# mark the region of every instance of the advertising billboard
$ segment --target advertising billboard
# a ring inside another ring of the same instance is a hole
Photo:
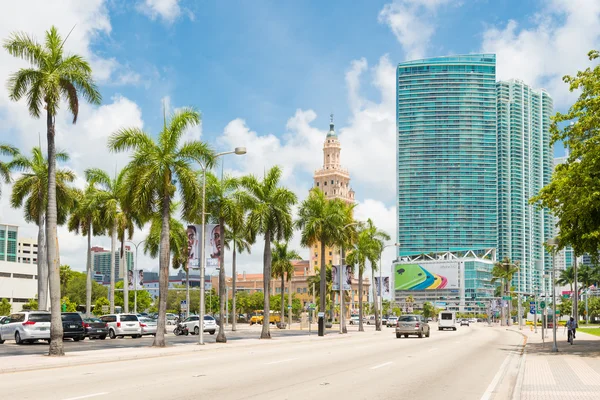
[[[381,291],[382,286],[381,286],[379,277],[375,277],[376,293],[377,291],[378,296],[388,296],[390,293],[390,286],[389,277],[382,277],[381,279],[383,282],[383,294]]]
[[[144,289],[144,271],[140,269],[135,269],[137,270],[129,270],[128,273],[128,288],[131,290],[140,290]]]
[[[352,266],[348,265],[342,269],[342,274],[343,290],[351,290],[352,278]],[[332,290],[339,291],[339,277],[340,279],[339,273],[338,266],[333,264],[332,269]]]
[[[394,284],[395,290],[424,290],[447,289],[459,289],[459,263],[450,261],[448,262],[407,263],[405,264],[394,264]]]
[[[220,238],[221,233],[219,224],[207,224],[205,231],[205,247],[206,251],[205,264],[205,275],[212,275],[219,266],[219,259],[222,253]],[[202,266],[200,262],[202,249],[201,243],[201,233],[202,225],[188,225],[187,229],[188,245],[188,268],[194,269],[198,269]]]

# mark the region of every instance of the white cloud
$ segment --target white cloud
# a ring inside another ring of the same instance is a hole
[[[429,44],[431,38],[435,32],[435,27],[434,22],[436,18],[436,13],[439,7],[455,2],[454,3],[461,4],[452,0],[396,0],[391,3],[386,4],[379,14],[379,22],[387,24],[390,28],[405,51],[407,59],[419,59],[425,57]]]
[[[568,86],[560,79],[566,74],[572,75],[590,65],[587,56],[588,51],[600,48],[600,2],[593,0],[577,0],[567,1],[554,0],[544,2],[540,11],[532,19],[533,24],[532,28],[522,28],[515,20],[509,20],[504,27],[491,27],[484,32],[481,50],[497,54],[497,75],[499,79],[519,78],[533,87],[544,87],[555,100],[555,106],[561,107],[568,106],[578,94],[568,92]]]
[[[142,2],[137,4],[136,8],[141,13],[146,15],[153,20],[160,18],[166,23],[171,24],[180,17],[183,11],[179,4],[181,0],[145,0]],[[191,12],[187,11],[189,16],[192,21],[194,17]]]

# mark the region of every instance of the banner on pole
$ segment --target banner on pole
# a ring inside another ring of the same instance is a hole
[[[348,265],[341,269],[342,274],[343,290],[351,290],[352,278],[352,266]],[[332,290],[339,291],[340,287],[339,282],[340,276],[339,266],[333,264],[332,269]]]
[[[207,224],[205,227],[205,237],[204,246],[206,251],[205,262],[205,274],[210,275],[214,274],[219,266],[219,260],[222,255],[220,238],[221,236],[220,225],[216,224]],[[201,243],[202,225],[188,225],[187,229],[188,243],[188,268],[193,269],[198,269],[201,267],[202,247]]]
[[[383,285],[381,285],[380,279],[379,277],[375,277],[376,292],[378,293],[378,296],[388,296],[390,293],[390,281],[389,277],[382,277],[381,280],[383,281]],[[383,289],[383,294],[382,292]]]

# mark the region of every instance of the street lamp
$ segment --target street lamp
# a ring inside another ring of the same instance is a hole
[[[383,298],[382,293],[383,289],[382,274],[382,254],[385,248],[390,247],[394,247],[399,248],[401,244],[397,243],[392,244],[386,245],[381,248],[379,262],[380,260],[379,277],[379,289],[378,293],[380,309],[379,322],[381,328],[382,323],[382,319],[383,309],[382,304]]]
[[[344,322],[345,301],[344,300],[345,291],[343,289],[344,282],[343,281],[343,268],[345,268],[344,263],[344,258],[343,239],[340,246],[340,253],[339,277],[339,282],[340,304],[340,334],[347,333],[347,331]],[[342,228],[342,238],[344,232],[348,227],[358,225],[361,223],[359,222],[353,222],[346,225]],[[352,286],[350,289],[352,294]]]
[[[204,337],[203,332],[205,308],[205,281],[205,215],[206,215],[205,211],[206,205],[205,206],[206,184],[206,172],[208,165],[207,163],[200,163],[203,173],[202,196],[202,216],[201,220],[202,224],[201,235],[201,250],[200,255],[201,259],[200,274],[200,299],[199,322],[199,344],[204,346]],[[219,157],[230,154],[242,155],[246,153],[246,147],[237,147],[232,151],[223,152],[215,154],[214,158],[215,160]]]
[[[138,278],[139,272],[136,275],[134,269],[134,313],[137,314],[137,290]],[[135,260],[135,267],[137,267],[139,271],[138,258],[138,246],[147,241],[143,240],[137,243],[137,244],[132,241],[129,240],[125,243],[129,243],[134,245],[136,251]]]
[[[552,273],[551,277],[552,289],[553,315],[552,322],[553,320],[553,345],[552,352],[558,352],[557,343],[557,331],[556,308],[556,295],[555,284],[556,286],[555,277],[555,258],[556,250],[558,246],[558,239],[552,238],[547,240],[546,244],[552,247]]]

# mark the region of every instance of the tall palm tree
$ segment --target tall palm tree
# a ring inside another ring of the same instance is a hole
[[[160,213],[161,219],[159,262],[159,305],[157,333],[152,346],[165,347],[165,328],[169,267],[170,243],[169,239],[171,207],[176,190],[179,190],[183,219],[191,221],[196,204],[202,195],[193,166],[198,163],[209,165],[214,165],[214,153],[205,143],[198,141],[182,142],[183,135],[187,128],[197,125],[200,121],[200,113],[190,108],[179,109],[170,117],[164,119],[164,125],[156,141],[148,134],[137,128],[128,128],[120,130],[109,138],[109,148],[113,151],[133,150],[132,158],[127,168],[127,185],[130,189],[131,199],[130,206],[138,211],[140,220],[147,220],[155,213]]]
[[[270,315],[270,301],[271,257],[271,240],[280,241],[289,240],[293,232],[292,212],[291,208],[297,201],[296,195],[288,189],[280,186],[282,172],[279,166],[271,167],[261,181],[253,175],[242,177],[240,183],[247,190],[238,192],[237,197],[243,207],[249,210],[248,219],[248,232],[252,242],[254,242],[258,234],[264,235],[263,271],[264,301],[264,322],[269,321]],[[270,339],[269,323],[262,324],[261,339]]]
[[[11,167],[9,162],[4,162],[0,159],[0,198],[2,193],[2,187],[1,182],[4,181],[4,183],[11,183]],[[18,155],[19,153],[18,149],[10,145],[6,144],[0,144],[0,156],[11,156],[13,157]]]
[[[365,229],[364,231],[367,236],[370,243],[369,250],[367,254],[367,258],[371,265],[371,273],[372,290],[374,303],[374,311],[376,323],[376,330],[381,331],[381,322],[379,318],[379,307],[377,299],[378,297],[375,281],[375,273],[378,269],[378,261],[384,245],[384,241],[390,240],[390,236],[385,232],[377,228],[374,224],[371,219],[368,219],[365,225]],[[383,284],[380,281],[380,286]]]
[[[363,278],[366,262],[372,249],[373,245],[368,234],[363,226],[359,226],[357,233],[357,239],[355,244],[346,258],[347,265],[352,265],[353,267],[358,266],[358,272],[359,312],[359,331],[364,331],[363,320],[363,313],[364,309],[363,302]]]
[[[14,183],[11,199],[11,207],[16,208],[24,207],[25,221],[35,223],[38,227],[38,248],[37,263],[38,285],[38,309],[47,311],[48,283],[48,260],[46,256],[45,223],[48,198],[48,168],[49,164],[39,147],[33,147],[30,159],[23,155],[16,156],[10,164],[10,168],[22,171],[21,175]],[[72,171],[65,169],[57,169],[56,174],[56,190],[58,210],[57,221],[59,225],[65,224],[68,213],[74,204],[74,193],[69,184],[75,180],[75,175]],[[64,152],[58,152],[55,156],[57,160],[65,162],[69,160],[68,154]]]
[[[334,245],[339,238],[339,234],[346,220],[345,205],[343,201],[338,199],[328,200],[325,196],[324,192],[317,188],[313,188],[310,192],[308,198],[303,201],[298,212],[298,218],[296,222],[296,227],[301,230],[301,245],[309,248],[320,242],[321,254],[320,267],[324,266],[326,258],[325,255],[326,247]],[[320,299],[319,312],[325,312],[325,302],[326,268],[320,268]]]
[[[519,271],[519,262],[512,263],[509,257],[504,257],[502,261],[496,262],[492,270],[492,278],[491,282],[493,283],[497,281],[500,281],[503,288],[504,295],[508,295],[510,292],[510,285],[512,280],[515,273]],[[504,307],[501,307],[502,317],[502,325],[506,322],[507,318],[505,314]],[[509,318],[510,316],[510,302],[508,302],[509,306]],[[508,318],[509,322],[512,319]]]
[[[111,314],[115,312],[115,256],[117,245],[117,240],[120,235],[120,229],[124,229],[127,224],[124,220],[123,211],[123,205],[125,197],[128,192],[128,186],[125,178],[127,170],[123,169],[112,179],[108,173],[100,169],[92,168],[85,171],[86,181],[96,189],[97,202],[102,212],[102,225],[106,227],[111,236],[110,279],[110,291],[109,289],[110,310]],[[127,283],[127,269],[124,269],[124,299],[128,298],[126,291]],[[119,268],[123,267],[122,263]]]
[[[227,341],[224,328],[225,314],[225,306],[227,301],[226,278],[224,258],[225,240],[225,225],[236,210],[238,204],[233,195],[237,190],[239,186],[239,180],[233,177],[225,176],[221,179],[217,178],[214,174],[206,171],[206,209],[213,221],[219,225],[220,232],[220,236],[219,273],[219,297],[220,307],[219,330],[216,339],[217,342],[225,343]],[[199,216],[196,220],[200,220]]]
[[[353,247],[357,239],[357,232],[356,228],[360,223],[354,220],[354,209],[357,204],[351,203],[345,203],[343,209],[344,221],[334,241],[335,245],[340,247],[340,268],[342,272],[345,265],[345,250]],[[340,315],[345,312],[350,301],[350,297],[344,289],[344,283],[341,281],[340,288],[340,302],[343,307],[340,307]],[[340,319],[340,322],[343,322],[342,331],[343,333],[347,333],[346,323],[346,319]],[[350,291],[352,294],[352,289]]]
[[[228,228],[225,235],[225,244],[227,249],[232,248],[232,327],[232,331],[236,331],[237,314],[236,301],[236,288],[237,278],[236,263],[237,261],[236,252],[240,254],[244,252],[251,253],[251,242],[248,236],[248,230],[246,224],[246,212],[235,196],[236,201],[227,222]]]
[[[309,295],[313,295],[313,286],[314,288],[314,294],[316,298],[316,303],[320,305],[321,299],[321,289],[320,284],[321,280],[320,273],[321,268],[315,266],[315,275],[309,276],[307,280],[308,286],[308,291]],[[325,292],[325,309],[331,309],[332,298],[331,297],[333,281],[332,271],[331,264],[327,264],[325,268],[326,281]]]
[[[291,281],[294,271],[294,267],[291,261],[301,259],[301,257],[297,251],[288,249],[288,242],[275,242],[272,251],[272,277],[276,279],[281,277],[281,314],[282,322],[284,321],[285,299],[285,281]],[[291,302],[292,293],[290,289],[288,295]]]
[[[94,186],[89,183],[84,191],[76,191],[75,206],[69,218],[68,225],[69,231],[73,231],[78,234],[81,230],[82,235],[87,236],[87,251],[86,274],[86,313],[89,318],[91,314],[92,288],[92,265],[91,238],[92,234],[99,235],[104,233],[104,228],[101,223],[101,213],[97,190]]]
[[[65,354],[62,340],[63,332],[61,320],[61,305],[57,227],[56,156],[55,133],[55,120],[61,101],[65,99],[68,108],[73,117],[73,125],[77,121],[80,95],[91,104],[100,104],[101,96],[92,77],[92,71],[87,61],[78,55],[65,54],[63,49],[66,39],[62,39],[56,27],[52,26],[45,34],[45,43],[42,45],[26,33],[14,33],[4,43],[4,48],[13,56],[26,60],[32,67],[23,68],[11,75],[8,81],[9,98],[14,101],[18,101],[25,97],[30,115],[39,119],[45,109],[46,116],[48,161],[49,159],[46,221],[47,257],[49,264],[49,277],[51,304],[51,342],[49,348],[49,355],[61,356]]]
[[[570,287],[571,292],[573,291],[574,275],[574,270],[572,266],[568,266],[568,267],[561,271],[560,272],[558,279],[556,280],[556,284],[559,285],[569,285]]]

